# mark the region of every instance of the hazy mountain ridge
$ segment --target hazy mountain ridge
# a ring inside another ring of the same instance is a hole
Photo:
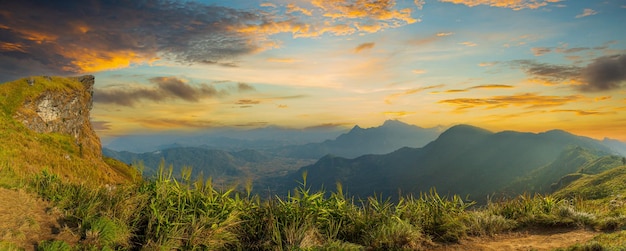
[[[136,165],[142,165],[144,177],[151,178],[158,173],[159,166],[162,166],[167,169],[171,166],[173,175],[179,177],[184,167],[190,167],[192,172],[190,177],[193,179],[200,177],[211,178],[224,184],[231,182],[240,183],[249,180],[253,180],[257,183],[263,183],[266,178],[283,176],[298,169],[299,167],[313,163],[312,160],[303,160],[276,156],[250,149],[232,152],[198,147],[178,147],[143,153],[134,153],[126,151],[116,151],[106,148],[103,149],[103,154],[129,164]]]
[[[253,149],[257,150],[266,149],[271,149],[291,145],[296,145],[314,142],[320,142],[327,139],[331,139],[346,131],[344,127],[336,126],[320,127],[304,129],[299,129],[285,128],[274,126],[267,126],[269,127],[245,130],[230,128],[218,128],[191,133],[187,132],[164,132],[156,134],[149,134],[129,135],[116,138],[105,144],[105,147],[116,151],[126,151],[138,153],[150,152],[169,148],[182,147],[201,147],[209,149],[214,149],[230,151],[235,151],[247,149]]]
[[[577,136],[561,130],[553,130],[542,133],[525,133],[510,131],[495,133],[479,128],[467,125],[457,125],[442,133],[436,140],[421,148],[403,148],[385,155],[367,155],[352,159],[331,156],[327,156],[310,166],[304,167],[286,179],[295,181],[306,171],[309,184],[316,188],[332,189],[337,181],[341,182],[346,190],[356,195],[365,196],[380,193],[390,196],[397,195],[399,191],[403,193],[417,193],[426,191],[435,186],[439,192],[452,194],[469,195],[476,200],[484,200],[487,195],[501,191],[511,182],[555,161],[564,151],[573,146],[580,146],[606,156],[614,152],[599,141],[585,137]]]
[[[319,143],[311,143],[303,145],[283,147],[277,151],[282,155],[301,158],[311,158],[318,159],[328,154],[336,155],[342,157],[353,158],[367,154],[380,154],[389,153],[403,147],[420,147],[425,145],[435,139],[442,131],[442,127],[426,128],[422,128],[414,125],[410,125],[396,120],[387,120],[381,126],[363,129],[357,125],[352,128],[348,133],[341,134],[337,138]]]

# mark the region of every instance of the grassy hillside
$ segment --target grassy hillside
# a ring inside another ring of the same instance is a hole
[[[28,129],[19,121],[15,120],[15,115],[21,108],[25,102],[30,102],[44,93],[58,93],[60,97],[82,88],[81,83],[73,78],[47,77],[34,77],[27,79],[22,79],[6,83],[0,85],[0,137],[0,169],[9,169],[17,175],[22,176],[39,173],[45,169],[62,177],[75,182],[106,183],[118,183],[130,180],[137,176],[136,172],[129,167],[111,160],[96,159],[92,156],[99,156],[99,153],[88,153],[72,136],[58,133],[37,133]],[[38,84],[30,85],[28,81],[33,81]],[[112,166],[106,163],[114,163]]]
[[[606,155],[606,153],[578,147],[570,147],[562,152],[552,163],[534,170],[530,173],[517,179],[504,190],[511,194],[519,194],[524,192],[533,193],[550,193],[580,177],[584,174],[596,174],[622,165],[622,157],[614,155]]]

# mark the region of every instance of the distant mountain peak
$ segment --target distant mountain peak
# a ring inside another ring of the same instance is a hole
[[[359,126],[359,125],[355,125],[350,131],[349,133],[355,131],[359,131],[364,129]]]
[[[409,124],[403,122],[398,120],[386,120],[383,124],[382,126],[384,127],[387,126],[395,126],[399,125],[404,126],[409,126]]]
[[[574,135],[572,134],[571,133],[564,130],[558,129],[555,129],[547,131],[546,130],[545,134],[556,135]]]
[[[493,134],[492,132],[482,128],[470,125],[464,124],[460,124],[450,127],[449,129],[442,133],[442,137],[443,135],[458,134],[479,134],[486,135]]]

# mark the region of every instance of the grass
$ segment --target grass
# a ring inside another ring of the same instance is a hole
[[[43,197],[53,202],[64,211],[73,232],[83,237],[74,250],[105,249],[120,250],[137,249],[230,250],[234,249],[253,250],[334,250],[414,250],[427,249],[435,243],[458,242],[469,236],[487,236],[527,228],[596,228],[604,230],[623,230],[626,212],[605,210],[582,198],[568,199],[544,195],[523,195],[510,200],[496,201],[479,208],[457,196],[440,196],[434,189],[417,197],[403,197],[396,203],[375,196],[362,200],[347,198],[339,185],[337,192],[311,191],[308,187],[305,176],[299,187],[285,197],[260,198],[248,189],[215,190],[210,180],[189,180],[189,171],[180,175],[182,179],[173,178],[172,171],[162,165],[156,178],[114,187],[91,187],[83,184],[67,183],[54,174],[44,171],[33,179],[31,185]],[[611,234],[594,242],[610,244]]]

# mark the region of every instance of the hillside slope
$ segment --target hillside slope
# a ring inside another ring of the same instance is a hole
[[[40,172],[45,169],[69,180],[78,182],[103,183],[119,183],[128,181],[137,176],[136,172],[118,161],[102,157],[100,141],[93,129],[90,122],[90,112],[92,105],[92,96],[94,81],[93,75],[72,78],[52,77],[30,77],[6,83],[0,85],[0,154],[0,168],[9,168],[20,175],[26,175]]]
[[[502,190],[515,179],[529,174],[534,170],[552,163],[566,150],[574,146],[591,149],[599,155],[608,155],[612,150],[593,139],[573,135],[563,131],[555,130],[537,134],[508,131],[493,133],[483,129],[466,125],[459,125],[451,128],[442,134],[434,141],[422,148],[403,148],[385,155],[366,155],[353,159],[349,159],[332,156],[326,156],[313,165],[304,167],[296,174],[285,178],[297,181],[304,171],[308,173],[308,182],[315,188],[323,187],[332,189],[337,181],[341,182],[346,190],[354,195],[367,196],[376,193],[391,196],[401,193],[415,193],[424,192],[435,186],[440,193],[449,194],[470,195],[472,199],[482,201],[488,196]]]

